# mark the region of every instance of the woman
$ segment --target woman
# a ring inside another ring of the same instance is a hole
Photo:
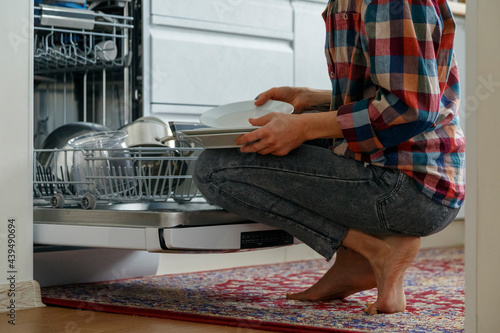
[[[254,104],[261,105],[270,99],[291,103],[295,109],[294,114],[273,113],[248,121],[259,128],[236,139],[241,149],[206,150],[198,159],[195,177],[199,188],[209,201],[246,218],[283,229],[301,240],[329,260],[336,253],[337,257],[333,266],[318,282],[305,291],[286,297],[297,300],[322,300],[343,298],[360,291],[378,287],[377,301],[366,308],[367,313],[393,313],[405,310],[406,302],[403,287],[404,274],[420,249],[420,238],[443,230],[455,217],[464,201],[464,136],[458,124],[459,80],[453,50],[455,24],[446,0],[330,0],[323,15],[327,30],[326,45],[328,69],[332,83],[332,91],[287,87],[273,88],[260,94]],[[329,112],[303,112],[316,109],[325,103],[329,104]],[[318,139],[331,138],[328,148],[317,145]]]

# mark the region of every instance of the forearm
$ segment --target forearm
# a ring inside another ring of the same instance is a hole
[[[331,90],[324,90],[308,88],[309,98],[309,107],[305,110],[314,110],[329,111],[330,109],[331,100],[332,92]]]
[[[303,118],[304,126],[305,136],[307,140],[311,140],[319,138],[343,138],[343,134],[339,123],[337,119],[337,111],[329,111],[331,112],[313,113],[306,113],[299,116]]]

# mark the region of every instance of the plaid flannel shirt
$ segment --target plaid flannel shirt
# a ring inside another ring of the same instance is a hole
[[[332,149],[334,153],[388,168],[397,168],[417,181],[421,191],[436,201],[451,207],[460,207],[463,203],[465,192],[464,168],[465,150],[465,140],[458,122],[459,92],[459,78],[453,50],[455,23],[446,0],[330,0],[323,15],[326,25],[326,55],[332,86],[331,110],[338,110],[338,120],[345,138],[336,141]]]

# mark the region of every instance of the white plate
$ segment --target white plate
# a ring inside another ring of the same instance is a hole
[[[178,140],[183,141],[188,141],[193,142],[202,146],[206,149],[236,148],[242,145],[235,145],[235,141],[240,135],[253,131],[258,127],[252,127],[254,128],[238,129],[207,129],[187,130],[178,132],[177,135]]]
[[[248,120],[250,118],[257,118],[265,115],[271,112],[288,113],[292,113],[294,108],[291,104],[279,101],[269,100],[262,106],[255,106],[253,101],[246,101],[233,103],[224,105],[208,110],[200,116],[200,122],[208,126],[216,128],[245,128],[252,127]]]
[[[203,128],[197,129],[183,130],[178,131],[178,133],[182,133],[181,136],[183,135],[187,136],[206,135],[216,134],[235,133],[242,133],[240,134],[251,132],[261,127],[253,126],[255,127],[235,128],[211,128],[213,127]]]

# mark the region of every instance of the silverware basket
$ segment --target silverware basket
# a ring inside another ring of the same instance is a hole
[[[34,151],[34,168],[33,191],[35,204],[50,205],[55,208],[60,208],[68,204],[78,204],[85,209],[94,209],[98,203],[149,202],[158,202],[173,200],[178,202],[190,200],[200,195],[193,181],[192,176],[196,159],[204,148],[183,148],[144,147],[138,148],[93,149],[39,149]]]

